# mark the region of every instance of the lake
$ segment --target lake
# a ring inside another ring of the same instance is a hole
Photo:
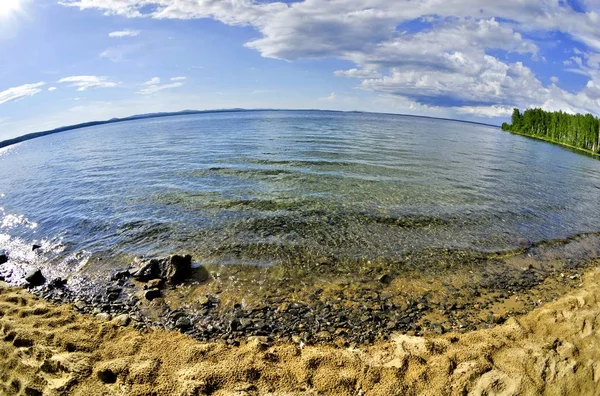
[[[309,111],[264,111],[205,114],[133,121],[74,130],[29,141],[0,150],[0,245],[18,259],[48,263],[59,273],[111,267],[111,258],[189,252],[201,264],[270,264],[330,257],[341,260],[396,260],[425,249],[474,250],[484,252],[506,251],[520,247],[525,241],[540,242],[600,231],[600,161],[549,144],[503,132],[499,128],[453,121],[390,115]],[[41,254],[30,251],[33,243],[42,245]]]

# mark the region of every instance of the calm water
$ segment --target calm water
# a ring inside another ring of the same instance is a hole
[[[318,112],[253,112],[199,115],[135,121],[77,130],[30,141],[0,151],[0,244],[25,260],[50,260],[58,268],[77,270],[90,256],[101,257],[178,252],[191,252],[199,261],[227,263],[266,263],[330,255],[342,258],[398,258],[414,250],[431,247],[468,248],[485,251],[516,248],[520,238],[537,241],[568,237],[579,233],[600,231],[600,162],[552,145],[505,133],[496,128],[456,122],[396,116]],[[42,257],[29,251],[32,243],[42,243],[45,253]]]

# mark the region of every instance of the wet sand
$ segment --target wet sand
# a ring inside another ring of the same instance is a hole
[[[355,348],[285,342],[267,343],[261,338],[251,338],[237,347],[215,342],[203,343],[178,332],[147,330],[142,333],[115,320],[109,321],[76,312],[72,306],[51,304],[17,288],[1,288],[0,294],[0,393],[10,395],[186,395],[321,394],[344,395],[584,395],[599,394],[600,387],[600,261],[594,261],[582,278],[580,285],[555,301],[543,304],[526,315],[509,318],[505,323],[489,329],[422,337],[393,334],[388,341]]]

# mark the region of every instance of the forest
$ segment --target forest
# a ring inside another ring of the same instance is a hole
[[[539,109],[531,109],[527,110],[522,113],[515,108],[512,115],[511,124],[503,123],[502,128],[503,130],[534,137],[598,154],[600,151],[600,119],[590,114],[569,114],[561,111],[555,112],[550,112]]]

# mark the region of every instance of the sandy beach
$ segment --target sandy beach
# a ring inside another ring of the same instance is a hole
[[[600,262],[595,262],[582,278],[581,286],[555,301],[543,305],[524,316],[510,318],[506,323],[493,328],[460,334],[450,333],[440,336],[414,337],[396,334],[387,342],[359,348],[344,348],[331,345],[306,346],[302,344],[265,342],[261,337],[251,338],[240,346],[230,346],[220,343],[201,343],[177,332],[151,330],[141,333],[115,319],[109,321],[79,313],[70,305],[54,305],[37,298],[22,289],[5,287],[0,290],[0,359],[3,369],[0,373],[0,392],[9,395],[278,395],[314,394],[351,395],[589,395],[600,393],[600,335],[599,330]]]

